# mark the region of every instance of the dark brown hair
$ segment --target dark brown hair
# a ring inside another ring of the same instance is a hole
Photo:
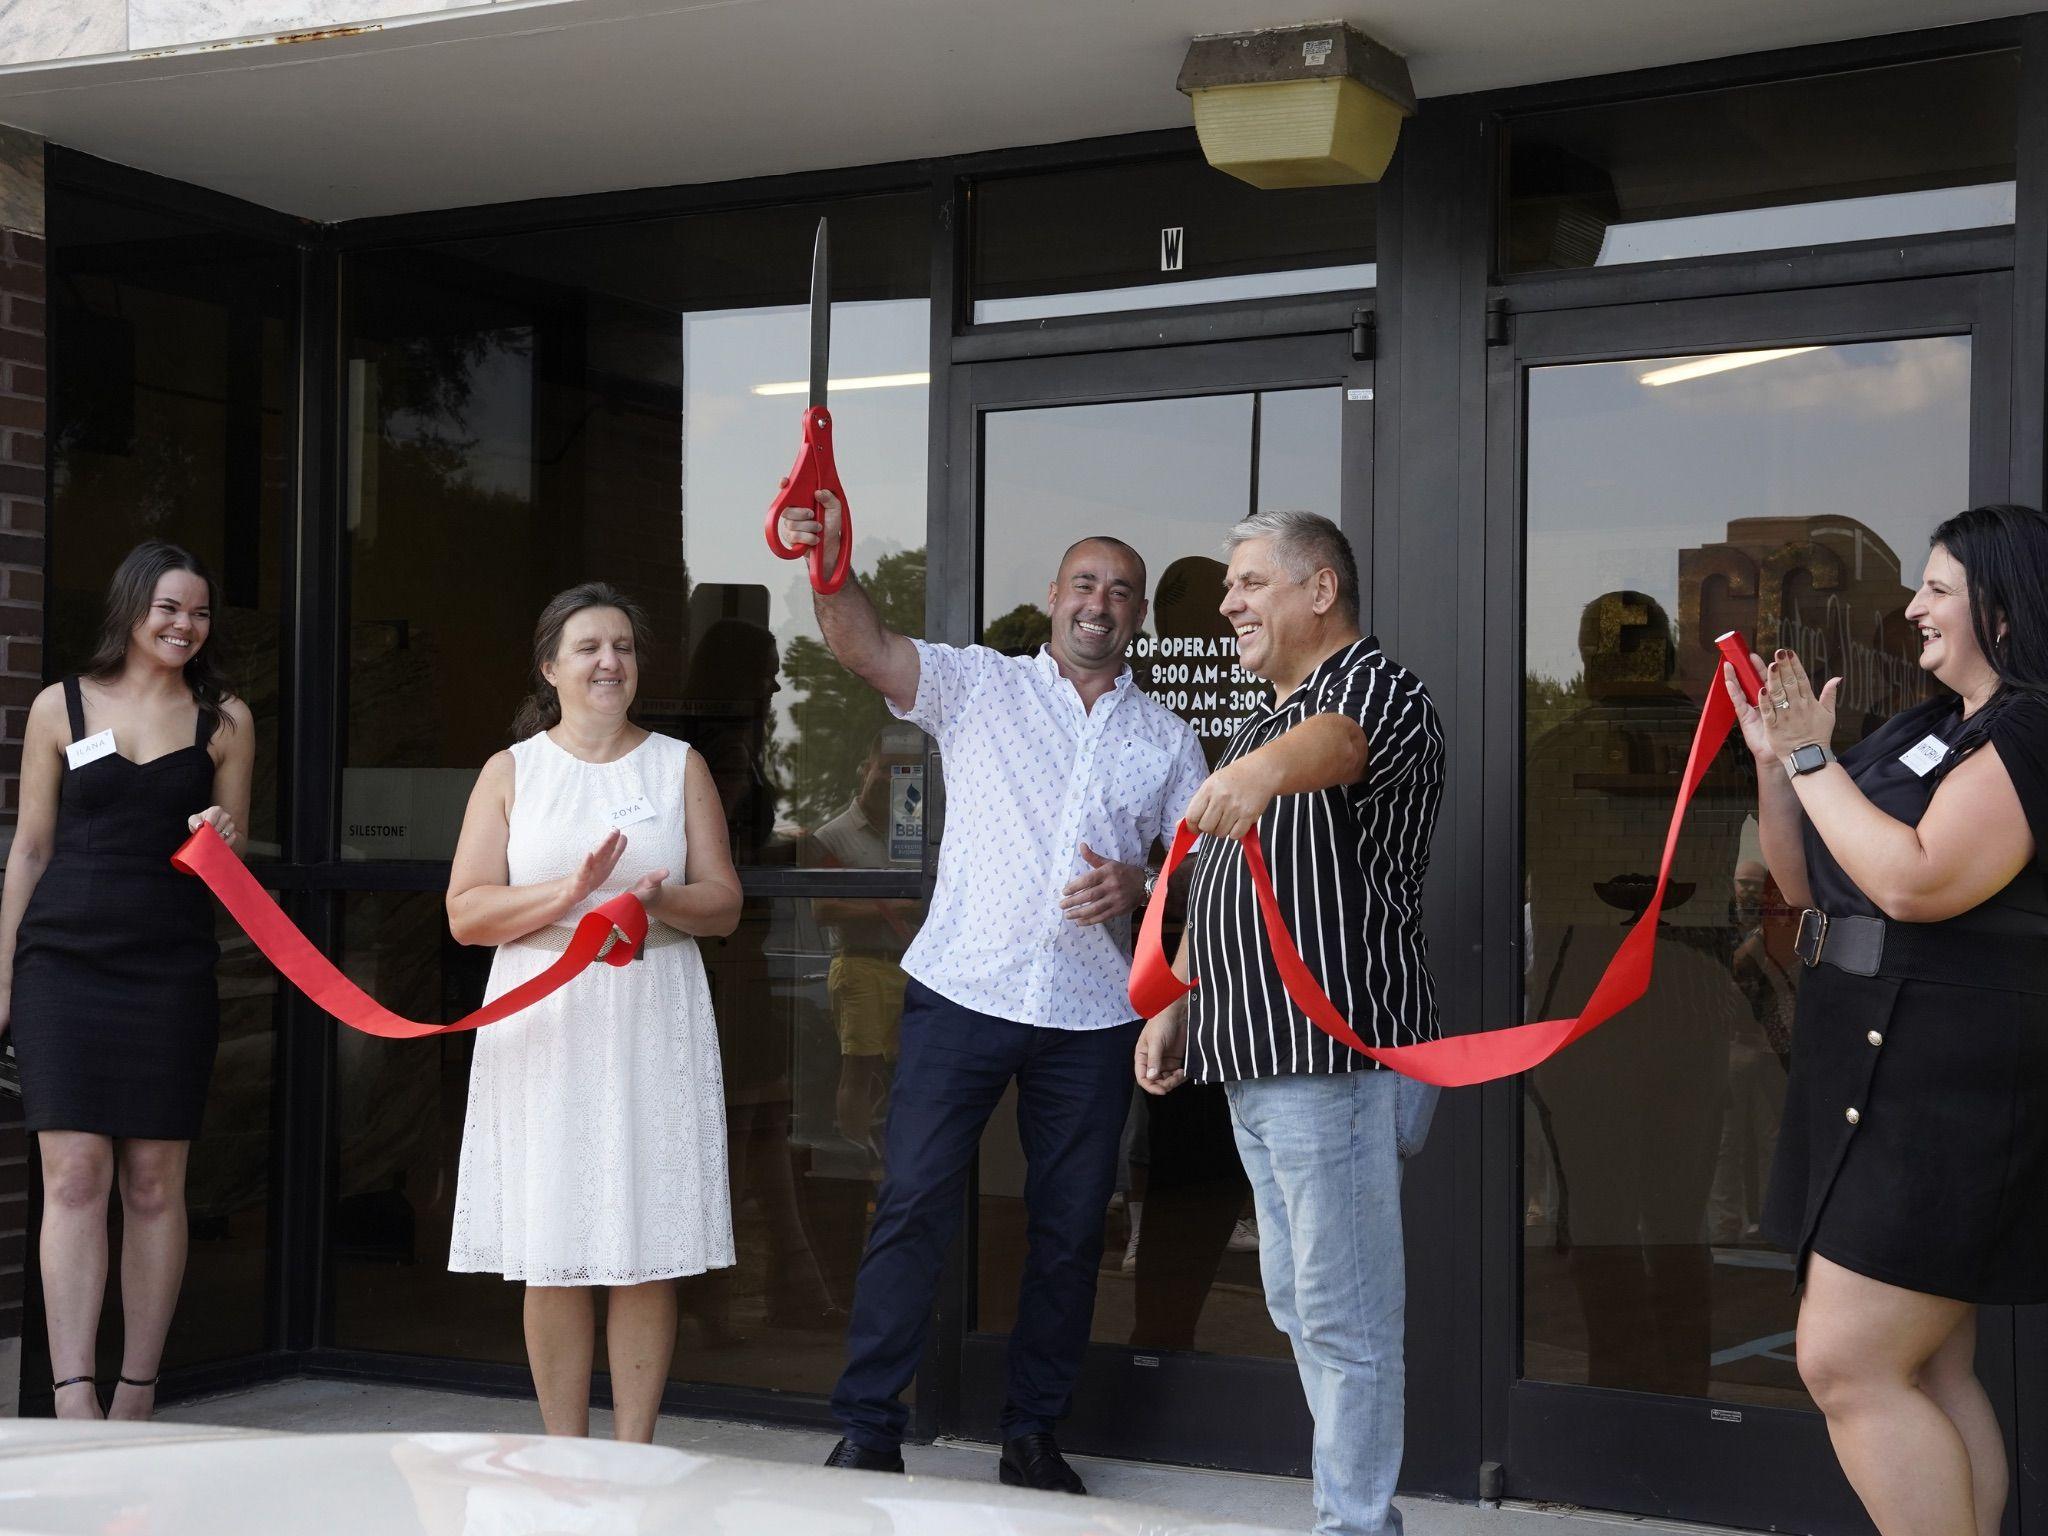
[[[224,656],[223,618],[218,601],[218,586],[204,563],[184,548],[159,540],[149,540],[134,546],[116,570],[108,586],[102,624],[94,652],[81,670],[82,675],[103,682],[118,677],[124,668],[133,632],[150,612],[162,576],[177,571],[189,572],[206,584],[209,616],[209,635],[182,667],[182,675],[202,715],[209,719],[213,729],[233,726],[223,707],[229,695]]]
[[[556,595],[544,607],[536,623],[533,642],[533,668],[529,694],[517,710],[512,729],[514,742],[526,739],[553,726],[561,720],[561,704],[556,689],[546,681],[541,668],[556,658],[567,623],[577,614],[594,609],[613,609],[624,615],[630,626],[636,652],[644,648],[648,626],[645,612],[640,605],[607,582],[593,581],[579,584]]]

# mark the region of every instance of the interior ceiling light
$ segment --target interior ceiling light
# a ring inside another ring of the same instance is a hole
[[[1732,352],[1696,358],[1680,364],[1655,370],[1640,376],[1639,383],[1653,387],[1662,386],[1821,350],[1817,345]]]
[[[829,393],[859,390],[929,385],[931,376],[927,371],[828,379],[827,383]],[[808,380],[755,384],[750,392],[758,396],[779,396],[805,394],[811,388]]]

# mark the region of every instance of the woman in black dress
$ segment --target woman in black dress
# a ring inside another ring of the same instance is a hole
[[[1905,710],[1833,760],[1835,678],[1816,694],[1796,655],[1780,649],[1765,672],[1760,710],[1725,676],[1759,773],[1762,843],[1772,877],[1802,915],[1798,949],[1802,962],[1787,1100],[1765,1212],[1766,1235],[1797,1255],[1803,1282],[1796,1359],[1846,1473],[1882,1536],[1996,1536],[2008,1492],[2003,1437],[1974,1369],[1977,1305],[2048,1301],[2048,823],[2048,518],[2029,508],[1987,505],[1937,527],[1921,584],[1905,614],[1921,638],[1920,666],[1942,685],[1933,699]]]
[[[58,1416],[99,1417],[92,1364],[108,1265],[108,1198],[117,1174],[123,1210],[121,1282],[125,1345],[110,1417],[148,1418],[163,1344],[174,1309],[186,1258],[185,1172],[190,1142],[197,1133],[218,1038],[213,907],[204,885],[170,866],[169,857],[203,819],[240,851],[251,793],[253,734],[248,709],[224,690],[211,579],[193,556],[155,540],[132,550],[113,577],[98,649],[82,674],[43,690],[30,709],[22,755],[19,816],[0,900],[0,1031],[11,1026],[20,1063],[26,1127],[37,1134],[45,1184],[40,1257]]]

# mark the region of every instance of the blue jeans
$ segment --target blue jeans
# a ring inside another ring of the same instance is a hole
[[[1259,1232],[1261,1269],[1271,1318],[1290,1339],[1314,1424],[1313,1469],[1318,1536],[1399,1536],[1403,1520],[1392,1504],[1403,1455],[1405,1272],[1400,1200],[1401,1159],[1420,1146],[1436,1094],[1385,1069],[1322,1075],[1289,1075],[1227,1084],[1235,1139],[1253,1190]]]
[[[925,1345],[945,1255],[962,1222],[968,1173],[986,1124],[1013,1079],[1017,1086],[1017,1127],[1026,1161],[1027,1252],[1009,1347],[1007,1390],[998,1430],[1004,1439],[1053,1428],[1068,1410],[1088,1341],[1103,1237],[1104,1211],[1114,1185],[1118,1147],[1134,1085],[1131,1066],[1139,1021],[1093,1030],[1041,1028],[984,1015],[956,1004],[912,979],[907,986],[887,1129],[887,1169],[858,1275],[847,1337],[847,1363],[832,1396],[833,1409],[851,1442],[873,1451],[895,1450],[909,1420],[899,1396],[913,1379]]]

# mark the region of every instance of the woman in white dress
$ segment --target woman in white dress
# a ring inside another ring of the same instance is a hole
[[[675,1279],[733,1264],[722,1076],[708,984],[695,939],[732,933],[743,901],[713,778],[696,752],[630,722],[644,622],[638,608],[607,584],[589,582],[556,596],[542,613],[535,634],[535,687],[515,725],[516,745],[488,760],[468,804],[446,902],[451,932],[459,943],[497,946],[488,994],[508,991],[558,958],[578,917],[626,889],[647,907],[650,931],[642,955],[624,967],[594,966],[538,1005],[477,1034],[450,1256],[450,1270],[496,1272],[525,1283],[524,1337],[547,1432],[587,1435],[597,1289],[607,1293],[606,1331],[617,1439],[651,1441],[676,1335]]]

